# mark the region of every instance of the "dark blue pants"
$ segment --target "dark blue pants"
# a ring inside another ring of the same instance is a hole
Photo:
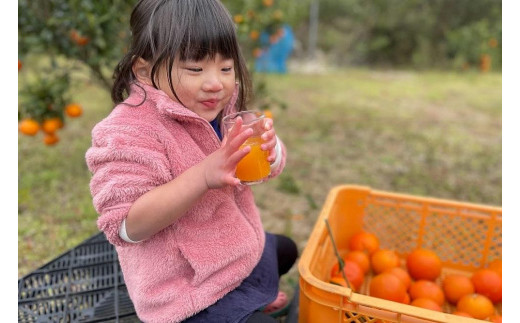
[[[280,276],[288,272],[295,262],[298,256],[298,252],[297,247],[293,240],[285,236],[276,234],[266,233],[266,243],[262,258],[249,277],[244,280],[241,285],[214,304],[195,315],[182,322],[189,323],[223,323],[240,322],[244,323],[277,322],[271,317],[257,310],[270,302],[274,301],[277,293]]]

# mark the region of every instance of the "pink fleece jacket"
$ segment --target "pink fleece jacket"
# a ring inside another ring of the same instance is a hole
[[[214,303],[236,287],[250,274],[262,255],[265,239],[262,223],[250,187],[243,186],[209,190],[186,214],[172,224],[145,241],[135,244],[126,242],[119,237],[119,229],[131,206],[140,196],[157,186],[170,181],[220,147],[221,143],[209,122],[172,100],[162,91],[140,83],[145,92],[135,84],[125,102],[134,105],[144,102],[137,107],[121,104],[117,105],[107,118],[98,123],[92,131],[92,146],[86,153],[87,166],[93,174],[90,184],[94,207],[99,214],[97,225],[116,248],[127,288],[139,318],[146,322],[177,322],[195,314]],[[286,150],[281,141],[283,157],[278,169],[272,171],[271,177],[279,175],[285,165]],[[233,97],[224,111],[225,115],[233,111],[237,96],[236,90]]]

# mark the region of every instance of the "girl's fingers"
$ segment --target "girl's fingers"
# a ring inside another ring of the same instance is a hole
[[[240,160],[244,157],[251,151],[251,147],[250,146],[246,146],[241,149],[238,150],[231,155],[228,159],[229,163],[232,165],[236,166]]]
[[[276,144],[276,139],[275,132],[273,131],[266,131],[261,137],[264,142],[262,143],[261,148],[263,150],[273,150]]]
[[[243,121],[239,116],[234,125],[229,131],[226,142],[227,144],[229,141],[229,146],[232,150],[236,150],[253,134],[253,130],[249,128],[245,129],[242,125],[243,125]]]
[[[253,134],[253,129],[249,128],[247,128],[240,133],[236,135],[236,137],[230,139],[229,145],[232,150],[238,150],[242,144],[244,144],[249,137]]]
[[[273,127],[273,120],[269,118],[266,118],[264,124],[264,129],[267,131],[271,130]]]
[[[271,127],[271,129],[266,129],[264,133],[261,136],[261,137],[263,141],[267,142],[271,140],[276,136],[274,128]]]
[[[263,150],[268,150],[273,149],[276,145],[276,140],[275,138],[271,138],[268,140],[263,142],[261,146]]]
[[[270,163],[274,162],[276,158],[276,153],[275,149],[271,149],[273,150],[270,150],[270,153],[267,159]]]
[[[231,176],[227,176],[223,181],[227,184],[232,186],[236,186],[240,184],[240,180],[239,179],[235,177],[230,175]]]

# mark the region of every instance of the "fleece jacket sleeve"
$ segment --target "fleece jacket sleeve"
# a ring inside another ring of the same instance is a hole
[[[89,169],[93,174],[91,179],[90,186],[94,206],[99,215],[97,222],[98,228],[106,234],[108,240],[115,245],[124,245],[129,243],[122,240],[119,233],[122,222],[126,217],[133,203],[146,192],[170,180],[172,176],[167,166],[168,162],[162,146],[158,138],[154,138],[154,134],[129,122],[125,124],[100,123],[94,128],[92,134],[92,147],[86,152],[86,159]]]

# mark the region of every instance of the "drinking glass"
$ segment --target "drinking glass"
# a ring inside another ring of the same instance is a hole
[[[257,184],[265,181],[270,174],[270,164],[267,159],[269,155],[269,151],[262,150],[260,146],[263,142],[261,136],[265,131],[264,124],[265,120],[265,116],[261,111],[253,110],[248,111],[242,111],[228,115],[223,118],[223,123],[226,133],[229,132],[234,125],[239,116],[243,121],[242,127],[254,129],[251,137],[246,140],[242,147],[247,145],[251,147],[250,152],[244,157],[240,161],[237,166],[235,174],[242,184],[248,185]]]

